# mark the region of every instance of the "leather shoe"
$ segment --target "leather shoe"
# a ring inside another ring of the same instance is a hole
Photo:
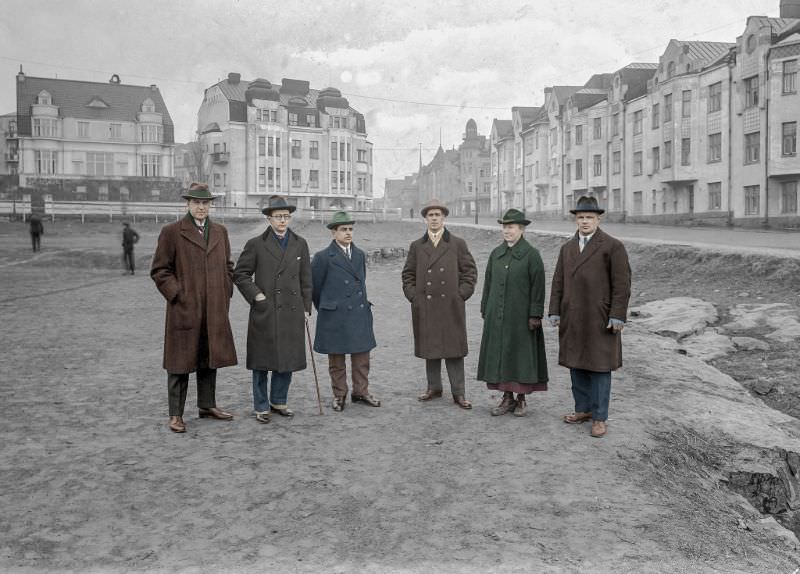
[[[491,409],[491,416],[500,416],[505,414],[514,410],[516,406],[516,402],[513,398],[513,393],[504,394],[502,401],[499,405]]]
[[[220,420],[231,420],[234,418],[232,414],[225,411],[216,407],[212,407],[210,408],[203,408],[199,409],[199,418],[212,418]]]
[[[433,399],[442,397],[442,390],[432,390],[428,389],[422,394],[417,397],[417,400],[422,402],[429,401]]]
[[[570,424],[579,424],[591,420],[592,416],[591,412],[574,412],[574,413],[566,415],[563,418],[564,422]]]
[[[345,407],[346,402],[344,397],[334,397],[332,401],[332,409],[337,412],[341,412]]]
[[[179,433],[186,433],[186,427],[184,422],[181,416],[170,416],[169,421],[169,428],[172,432]]]
[[[265,411],[263,412],[257,412],[255,413],[255,417],[258,422],[266,424],[270,423],[271,419],[270,411]]]
[[[364,395],[351,395],[351,400],[353,403],[358,402],[362,402],[374,407],[381,407],[381,401],[375,397],[370,394]]]
[[[516,406],[513,411],[513,415],[517,417],[522,417],[526,416],[527,412],[527,405],[525,399],[517,399]]]
[[[604,421],[592,420],[592,427],[590,433],[592,437],[598,438],[602,438],[606,434],[607,430],[607,423]]]
[[[472,409],[472,405],[470,401],[469,401],[462,395],[454,395],[453,398],[454,402],[461,408],[467,410]]]
[[[283,417],[288,417],[290,418],[294,416],[294,412],[284,405],[281,406],[271,405],[271,412],[275,412],[279,415]]]

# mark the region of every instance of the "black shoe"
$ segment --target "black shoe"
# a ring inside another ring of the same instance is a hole
[[[334,397],[332,401],[332,409],[337,412],[341,412],[345,407],[346,402],[345,397]]]
[[[351,395],[351,400],[353,403],[358,402],[362,402],[374,407],[381,407],[381,401],[375,397],[370,394],[364,395]]]
[[[294,412],[284,405],[279,407],[271,404],[271,412],[276,413],[281,416],[290,418],[294,416]]]

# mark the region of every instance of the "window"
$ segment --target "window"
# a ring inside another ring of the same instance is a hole
[[[130,192],[128,188],[123,186],[124,187],[121,187],[119,191],[120,197],[120,201],[128,201],[130,197]]]
[[[43,118],[33,118],[32,125],[33,136],[50,137],[57,137],[57,125],[56,120]]]
[[[582,160],[578,158],[575,162],[575,180],[580,180],[583,178],[582,167]]]
[[[641,214],[643,211],[643,195],[642,191],[634,191],[633,194],[633,209],[634,213]]]
[[[717,112],[721,110],[722,90],[722,86],[721,82],[716,82],[718,83],[713,84],[708,87],[708,113]]]
[[[570,128],[566,128],[565,131],[565,144],[566,150],[570,150],[571,148],[571,132]]]
[[[796,93],[797,60],[789,60],[783,62],[782,66],[783,70],[782,79],[782,94],[789,94]]]
[[[796,181],[781,182],[781,213],[788,214],[793,214],[798,212],[797,192],[798,182]]]
[[[298,125],[298,114],[294,112],[289,112],[288,117],[288,123],[290,126],[294,126]]]
[[[36,99],[36,103],[42,105],[52,105],[52,100],[51,96],[47,91],[43,90],[38,95]]]
[[[221,173],[214,173],[213,182],[213,186],[216,187],[220,187],[222,184],[222,180]]]
[[[280,168],[269,167],[267,170],[268,187],[280,187],[281,183],[281,177]]]
[[[128,169],[128,163],[127,158],[121,161],[119,159],[116,163],[116,175],[125,176],[129,176]]]
[[[113,153],[91,152],[87,152],[86,156],[87,164],[87,174],[91,176],[109,176],[114,175],[113,170]]]
[[[749,164],[758,163],[760,159],[760,132],[753,132],[755,133],[745,135],[745,154],[744,163]]]
[[[160,170],[161,156],[157,154],[141,154],[141,166],[142,176],[147,177],[160,177]],[[87,158],[87,164],[88,162],[88,156]]]
[[[259,108],[256,111],[256,120],[260,122],[265,122],[276,121],[276,111],[272,111],[267,109]]]
[[[261,187],[266,187],[266,167],[259,167],[258,170],[258,186]]]
[[[785,156],[792,156],[796,154],[796,146],[797,126],[797,122],[786,122],[782,124],[782,154]]]
[[[639,110],[634,112],[633,117],[633,135],[637,135],[642,133],[643,110]]]
[[[583,126],[581,125],[576,125],[575,128],[575,145],[582,145],[583,141]]]
[[[675,74],[675,72],[676,66],[674,61],[672,61],[668,63],[667,70],[667,77],[668,79],[672,78]]]
[[[708,154],[707,159],[708,163],[721,161],[722,149],[722,140],[721,133],[717,133],[708,135]]]
[[[89,138],[89,122],[81,121],[77,121],[78,135],[79,138]]]
[[[748,108],[758,106],[759,101],[758,94],[759,87],[758,86],[758,76],[754,76],[744,80],[745,98],[745,107]]]
[[[619,134],[619,113],[615,113],[612,117],[612,136],[618,136]]]
[[[117,123],[112,123],[109,127],[110,139],[121,139],[122,135],[122,125]]]
[[[658,129],[660,126],[660,105],[657,103],[653,103],[652,108],[651,129]]]
[[[672,121],[672,94],[668,94],[664,96],[664,107],[663,114],[665,123]]]
[[[566,172],[565,177],[566,175],[566,183],[570,183],[571,181],[571,175],[572,165],[571,163],[567,163],[566,168]]]
[[[319,141],[309,141],[309,157],[312,159],[319,159]]]
[[[308,183],[309,187],[315,189],[319,188],[319,170],[309,170],[309,179]]]
[[[291,158],[302,158],[302,141],[294,139],[291,142]]]
[[[350,161],[350,143],[340,142],[339,156],[340,160],[345,160]]]
[[[622,207],[621,196],[621,188],[613,188],[612,191],[612,210],[616,211],[620,211]]]
[[[744,186],[745,204],[745,215],[757,215],[759,212],[759,203],[760,185],[752,185],[750,186]]]
[[[291,181],[292,187],[301,187],[301,169],[291,169]]]
[[[157,125],[140,125],[140,141],[144,143],[159,143],[161,140],[161,126]]]
[[[684,90],[682,93],[681,117],[686,118],[691,117],[691,90]]]
[[[668,168],[672,166],[672,151],[673,153],[672,141],[664,141],[664,148],[663,167]]]
[[[652,171],[657,172],[661,169],[660,160],[660,147],[654,147],[651,149],[652,163]]]
[[[153,102],[150,98],[146,98],[148,99],[144,100],[141,106],[141,111],[147,113],[151,113],[155,112],[155,106]]]
[[[602,155],[593,155],[593,176],[602,176]]]
[[[336,170],[332,170],[331,173],[331,188],[333,189],[337,189],[338,187],[338,173]]]
[[[642,175],[643,167],[643,162],[642,151],[633,153],[633,175],[636,176]]]
[[[331,142],[330,150],[330,159],[333,160],[338,160],[338,146],[337,142]]]
[[[108,201],[109,195],[109,190],[107,184],[101,184],[98,189],[98,201]],[[128,197],[129,199],[129,192]]]
[[[360,192],[364,192],[366,187],[366,179],[363,177],[358,177],[357,180],[357,191]]]
[[[72,163],[72,174],[77,175],[83,175],[84,173],[84,162],[79,160],[73,160]]]
[[[602,138],[602,118],[593,118],[593,139],[597,140]]]
[[[619,174],[621,170],[621,151],[614,151],[612,155],[612,172],[615,174]]]
[[[691,164],[691,138],[682,138],[681,143],[681,166],[687,166]]]
[[[307,124],[308,126],[313,128],[317,127],[316,116],[312,114],[307,114],[306,117]]]
[[[258,139],[258,155],[262,157],[266,156],[266,137],[264,136],[259,136]]]
[[[357,161],[366,163],[367,161],[367,150],[363,149],[358,149],[357,152]],[[480,173],[481,171],[480,176],[483,177],[484,176],[483,171],[481,168]]]
[[[36,174],[55,174],[57,171],[57,152],[41,150],[35,152],[36,166]]]
[[[708,184],[708,210],[721,210],[721,182],[714,182]]]
[[[280,137],[276,137],[268,136],[268,156],[273,157],[280,157]]]

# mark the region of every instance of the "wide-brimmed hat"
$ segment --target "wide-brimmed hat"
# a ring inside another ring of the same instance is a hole
[[[268,205],[262,209],[262,213],[268,216],[274,211],[279,210],[287,210],[291,213],[296,210],[296,206],[289,204],[284,197],[277,195],[272,195],[268,200]]]
[[[441,200],[432,198],[421,207],[420,213],[423,218],[427,215],[428,210],[433,209],[440,209],[445,217],[449,215],[449,210],[444,204]]]
[[[334,229],[341,225],[353,224],[356,221],[345,211],[338,211],[333,214],[331,221],[326,225],[328,229]]]
[[[524,226],[530,225],[530,220],[526,219],[524,213],[520,210],[513,208],[509,208],[506,212],[502,217],[502,219],[497,219],[498,223],[503,224],[520,224]]]
[[[575,208],[570,210],[570,213],[575,214],[579,212],[593,212],[598,214],[602,214],[606,211],[599,207],[596,197],[590,196],[581,196],[578,200]]]
[[[217,198],[210,192],[207,184],[204,183],[192,182],[187,191],[182,194],[182,197],[186,199],[196,199],[213,200]]]

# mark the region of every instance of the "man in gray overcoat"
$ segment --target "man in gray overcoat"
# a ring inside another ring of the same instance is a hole
[[[329,372],[334,396],[332,404],[333,411],[342,411],[345,405],[347,393],[346,354],[350,354],[352,386],[351,400],[375,407],[380,407],[380,400],[370,394],[368,386],[368,377],[370,366],[370,352],[376,345],[373,329],[372,305],[367,298],[366,283],[366,255],[352,242],[354,221],[345,211],[338,211],[327,226],[333,237],[328,247],[316,253],[312,260],[313,303],[317,311],[314,351],[328,355]]]
[[[161,230],[152,262],[150,274],[159,291],[167,302],[163,362],[163,367],[168,372],[169,429],[177,433],[184,433],[186,429],[183,415],[190,373],[196,372],[197,384],[197,401],[200,418],[231,420],[233,415],[217,407],[215,396],[217,368],[238,364],[229,317],[230,301],[233,293],[231,249],[226,228],[208,218],[210,204],[214,197],[204,183],[193,183],[183,196],[187,201],[188,212],[181,220],[164,226]]]
[[[253,397],[255,418],[263,424],[271,421],[271,411],[290,418],[294,413],[287,407],[288,391],[293,372],[306,369],[305,338],[305,312],[310,314],[312,289],[309,248],[305,240],[288,228],[291,214],[297,208],[279,196],[272,196],[262,212],[266,215],[268,226],[265,232],[247,241],[234,270],[234,282],[250,306],[247,342],[247,368],[253,371]],[[273,372],[270,386],[269,371]]]
[[[611,378],[611,372],[622,366],[621,335],[626,320],[631,288],[631,273],[627,253],[622,243],[599,229],[600,217],[604,212],[593,196],[581,196],[571,213],[575,214],[578,229],[575,235],[562,246],[553,276],[549,312],[551,323],[559,328],[559,364],[570,369],[575,409],[574,413],[564,416],[564,421],[572,425],[592,420],[591,436],[600,438],[606,434]]]
[[[441,360],[445,361],[454,401],[460,408],[471,409],[472,405],[465,397],[464,357],[468,354],[465,302],[473,293],[477,279],[477,270],[475,262],[464,240],[450,233],[444,224],[449,211],[442,201],[432,199],[419,211],[427,224],[426,233],[410,245],[402,276],[403,291],[405,296],[411,304],[415,356],[426,359],[427,390],[417,398],[420,402],[442,397]]]

